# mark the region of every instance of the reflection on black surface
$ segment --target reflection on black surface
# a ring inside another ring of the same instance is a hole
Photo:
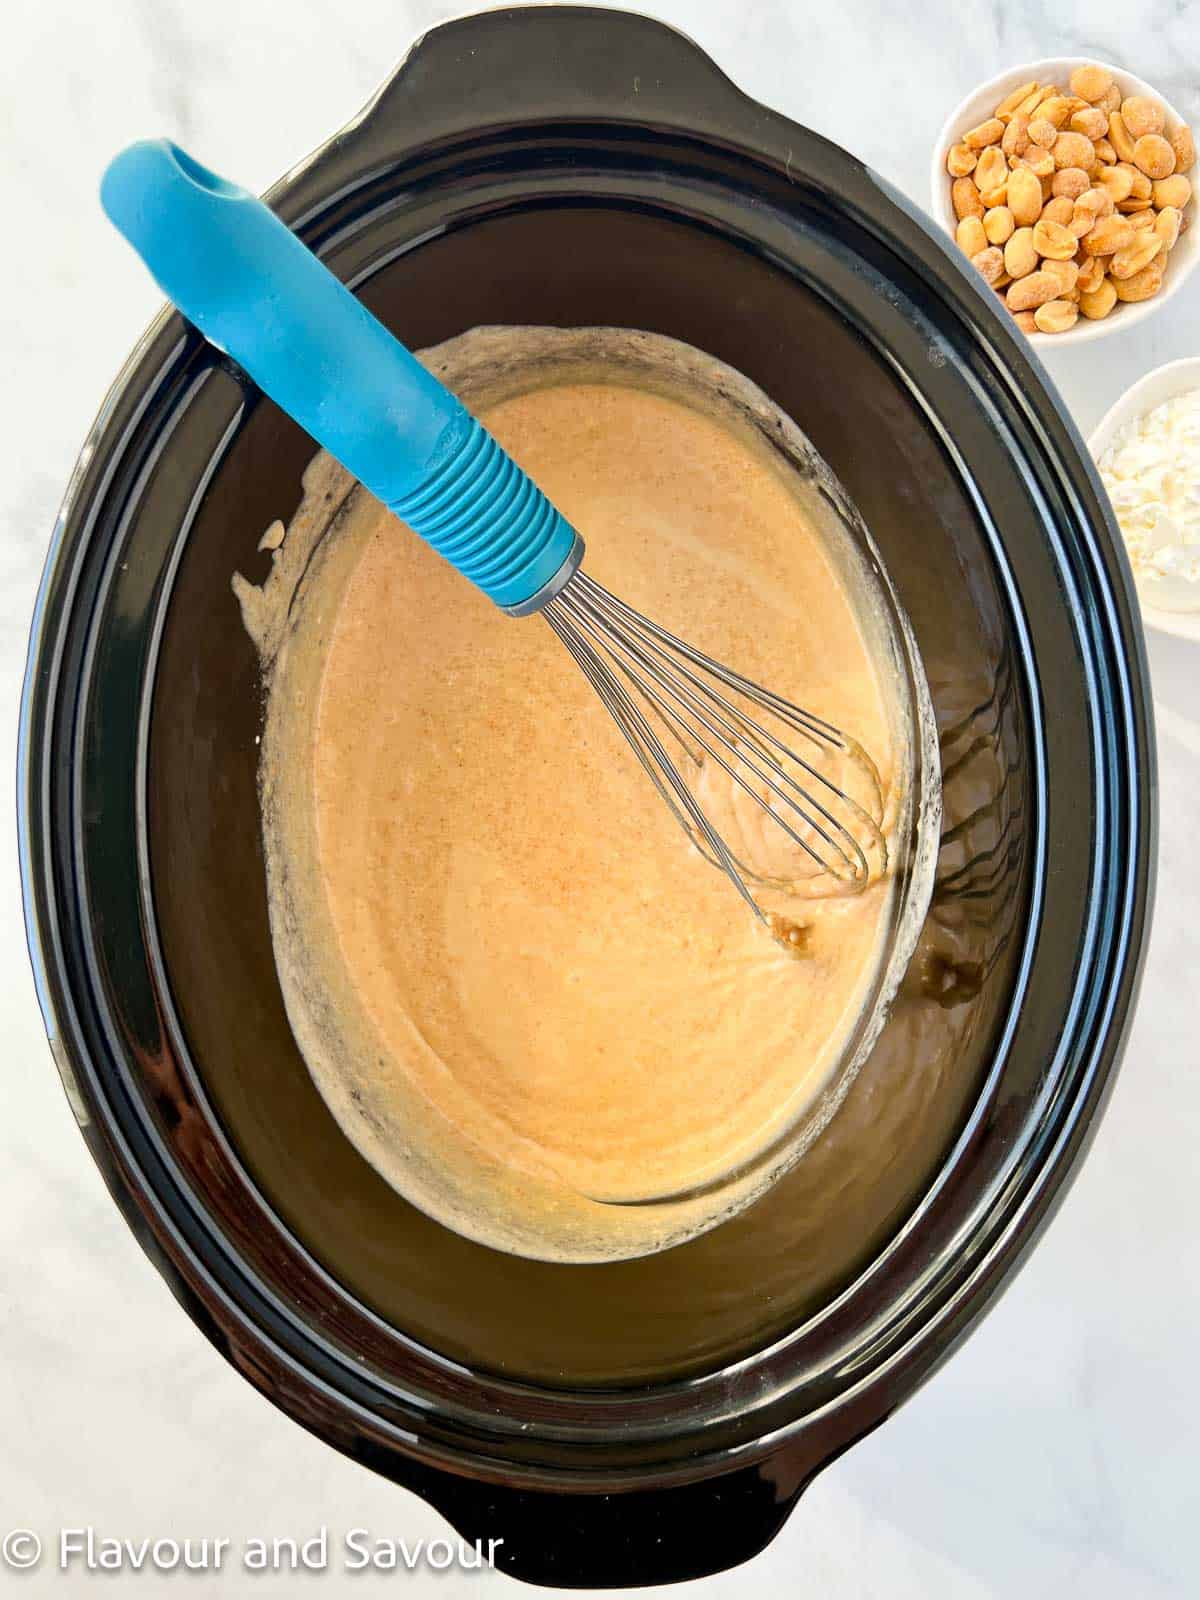
[[[994,684],[987,696],[941,729],[944,819],[934,892],[918,972],[923,992],[944,1007],[959,1005],[976,996],[1010,945],[1022,901],[1022,864],[1025,845],[1026,801],[1019,750],[1018,708],[1010,655],[1006,648],[1001,655]]]

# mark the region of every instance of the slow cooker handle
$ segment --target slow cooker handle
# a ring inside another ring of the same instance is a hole
[[[496,1568],[524,1582],[566,1588],[654,1587],[707,1576],[737,1566],[762,1550],[779,1532],[806,1486],[824,1463],[824,1457],[814,1466],[806,1446],[784,1448],[764,1462],[690,1483],[616,1493],[545,1492],[480,1482],[415,1463],[397,1472],[394,1458],[375,1464],[438,1509],[468,1544],[478,1547]]]
[[[820,146],[826,142],[749,97],[685,34],[649,16],[597,7],[550,4],[491,9],[443,22],[419,39],[362,113],[264,196],[287,222],[304,232],[333,196],[353,195],[365,174],[465,140],[478,145],[482,129],[527,126],[532,135],[562,136],[562,129],[592,120],[676,129],[692,139],[701,127],[714,141],[776,149],[783,168],[798,137]]]

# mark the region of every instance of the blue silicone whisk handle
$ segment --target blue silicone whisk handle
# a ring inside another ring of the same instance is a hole
[[[576,568],[583,552],[580,537],[495,440],[258,198],[212,173],[166,139],[135,143],[115,158],[102,178],[101,201],[110,219],[138,252],[165,293],[211,342],[232,357],[266,393],[391,509],[504,609],[520,615],[539,608]]]

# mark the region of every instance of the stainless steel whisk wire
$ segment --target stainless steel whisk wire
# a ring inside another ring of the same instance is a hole
[[[847,756],[865,777],[882,814],[882,793],[877,769],[865,751],[839,729],[723,665],[643,616],[578,568],[541,612],[606,707],[678,823],[711,863],[722,868],[759,920],[768,922],[746,880],[777,884],[789,881],[766,876],[739,859],[704,810],[665,740],[682,750],[696,774],[711,760],[811,859],[815,872],[836,878],[846,893],[860,893],[871,879],[870,851],[875,853],[881,873],[887,866],[887,848],[879,819],[782,738],[753,719],[730,698],[730,692],[762,710],[823,753],[835,751]],[[765,788],[765,795],[749,779],[747,771]]]

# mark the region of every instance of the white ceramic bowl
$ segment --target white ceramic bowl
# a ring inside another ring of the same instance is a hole
[[[1168,132],[1186,121],[1156,88],[1124,69],[1081,56],[1050,58],[1011,68],[988,81],[963,100],[948,117],[934,146],[931,169],[932,213],[953,238],[956,224],[951,197],[951,180],[945,165],[950,146],[960,141],[962,134],[991,116],[997,104],[1024,81],[1056,82],[1066,90],[1071,71],[1084,64],[1104,65],[1125,95],[1145,95],[1159,101],[1165,108]],[[1081,317],[1068,332],[1061,334],[1029,334],[1030,342],[1045,347],[1068,341],[1076,344],[1134,328],[1170,300],[1200,260],[1200,227],[1197,223],[1197,200],[1194,194],[1186,219],[1192,224],[1172,249],[1160,292],[1150,300],[1119,305],[1107,318],[1094,322]],[[1187,175],[1197,187],[1200,164]]]
[[[1200,357],[1190,357],[1156,368],[1132,386],[1108,411],[1090,437],[1089,448],[1097,463],[1123,426],[1138,416],[1178,395],[1200,387]],[[1146,604],[1139,594],[1142,619],[1146,626],[1200,643],[1200,610],[1189,612],[1165,611]]]

